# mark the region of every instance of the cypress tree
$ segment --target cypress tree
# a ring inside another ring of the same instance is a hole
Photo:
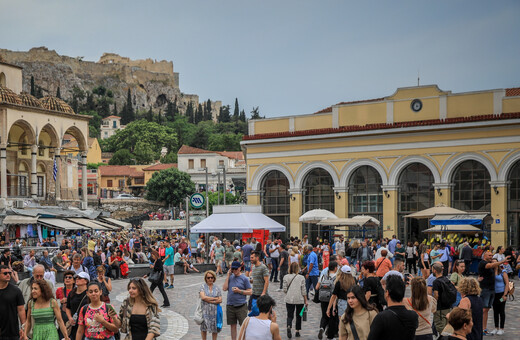
[[[218,119],[218,121],[224,123],[229,122],[231,121],[230,112],[230,106],[228,105],[221,107],[220,112]]]
[[[236,97],[235,102],[233,117],[233,121],[238,121],[239,117],[239,107],[238,100]]]
[[[194,114],[193,105],[191,101],[188,103],[185,115],[188,119],[189,123],[194,123]]]
[[[34,76],[31,76],[30,85],[30,93],[32,96],[36,96],[36,93],[34,80]]]
[[[114,102],[113,115],[117,115],[116,116],[118,115],[117,104],[118,103]]]
[[[203,109],[201,104],[199,103],[196,113],[195,119],[195,123],[197,124],[203,120]]]
[[[245,111],[243,110],[240,111],[239,120],[243,122],[247,121],[246,120],[246,118]]]

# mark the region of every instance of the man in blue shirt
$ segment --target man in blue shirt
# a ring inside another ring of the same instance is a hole
[[[388,245],[388,249],[392,255],[394,254],[396,248],[396,244],[400,241],[396,238],[396,235],[393,235],[392,238],[393,239],[389,241]],[[391,259],[392,265],[393,263],[393,257]]]
[[[165,258],[163,261],[164,262],[165,284],[165,288],[171,289],[174,288],[174,267],[175,269],[174,262],[174,257],[175,253],[173,248],[170,243],[170,241],[166,241]],[[167,275],[169,275],[171,280],[171,282],[168,286],[168,279]]]
[[[307,259],[306,284],[306,288],[307,298],[308,300],[308,294],[311,287],[312,286],[313,291],[318,283],[319,273],[319,267],[317,254],[313,250],[313,245],[307,245],[305,249],[305,253],[308,254]]]
[[[242,256],[245,268],[245,272],[246,276],[250,276],[251,267],[251,263],[250,258],[251,252],[255,250],[254,249],[252,245],[250,244],[251,240],[248,238],[245,245],[242,248]]]
[[[232,340],[236,340],[237,336],[237,321],[241,326],[248,313],[248,307],[246,301],[246,296],[252,294],[252,288],[249,280],[245,275],[241,273],[241,262],[235,261],[230,265],[231,269],[228,271],[226,279],[223,285],[223,290],[228,291],[226,313],[227,324],[231,326],[231,336]]]

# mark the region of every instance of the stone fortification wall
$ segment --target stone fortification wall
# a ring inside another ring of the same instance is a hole
[[[82,57],[72,57],[60,55],[55,51],[42,46],[25,51],[12,51],[5,49],[0,49],[0,55],[7,62],[23,67],[23,90],[30,93],[30,84],[33,75],[36,85],[42,88],[44,95],[55,95],[59,86],[62,99],[69,100],[72,96],[72,88],[77,87],[85,91],[90,91],[95,87],[101,85],[113,91],[115,101],[120,111],[126,101],[128,88],[131,92],[134,108],[140,110],[148,110],[151,106],[155,111],[166,110],[167,101],[177,101],[180,112],[184,113],[189,101],[198,103],[198,95],[184,95],[179,88],[179,74],[174,72],[173,61],[155,61],[151,59],[139,60],[134,60],[111,53],[105,53],[98,62],[84,61]]]
[[[143,199],[122,200],[120,199],[101,199],[101,207],[97,208],[111,213],[111,217],[117,219],[125,219],[136,216],[140,216],[150,211],[156,211],[160,208],[164,208],[164,204],[161,202],[150,201]],[[92,207],[98,207],[99,200],[89,200],[88,204]]]

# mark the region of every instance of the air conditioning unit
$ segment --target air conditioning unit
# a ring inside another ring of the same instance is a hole
[[[80,208],[81,210],[85,210],[89,207],[88,206],[87,202],[85,202],[81,201],[80,204]]]
[[[24,201],[22,200],[15,200],[14,203],[14,207],[16,208],[23,209],[24,207]]]

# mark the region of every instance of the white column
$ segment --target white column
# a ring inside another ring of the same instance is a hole
[[[31,184],[30,188],[31,192],[31,198],[36,200],[37,196],[37,152],[38,148],[37,145],[32,145],[31,148],[31,173],[30,180]]]
[[[84,206],[86,209],[87,205],[87,188],[88,184],[87,177],[87,153],[82,151],[81,156],[81,162],[82,182],[82,194],[81,201],[84,202]]]
[[[0,178],[1,190],[0,194],[1,198],[7,199],[7,172],[6,149],[7,145],[5,144],[0,144]]]
[[[56,180],[55,183],[55,199],[60,201],[61,197],[61,185],[60,181],[61,169],[61,162],[60,149],[56,149],[55,159],[57,168]],[[51,172],[51,176],[53,176],[53,172]],[[54,171],[54,167],[53,170],[51,171]]]

